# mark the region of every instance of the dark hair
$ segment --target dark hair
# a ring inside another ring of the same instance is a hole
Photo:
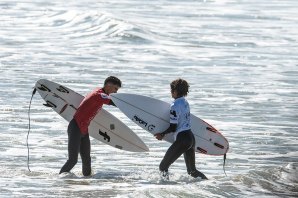
[[[104,84],[105,85],[109,83],[111,83],[115,85],[118,85],[120,88],[122,83],[121,84],[121,80],[114,76],[109,76],[109,77],[105,79]]]
[[[180,78],[177,79],[171,82],[170,87],[171,85],[171,91],[177,91],[177,95],[178,97],[187,96],[187,95],[189,92],[189,87],[190,87],[187,81],[184,80]]]

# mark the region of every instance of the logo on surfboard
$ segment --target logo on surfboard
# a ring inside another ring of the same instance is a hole
[[[155,127],[155,125],[151,124],[147,124],[149,123],[140,118],[136,115],[135,115],[132,120],[139,123],[140,125],[144,125],[148,130],[149,131],[153,131]]]
[[[108,143],[109,141],[110,143],[110,136],[106,134],[108,133],[106,132],[102,132],[99,128],[99,135],[103,136],[105,141],[106,139]]]

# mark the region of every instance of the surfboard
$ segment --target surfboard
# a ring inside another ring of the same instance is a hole
[[[110,95],[112,100],[121,111],[129,118],[138,125],[144,129],[152,134],[165,131],[169,127],[170,115],[170,104],[166,102],[153,98],[145,96],[135,94],[119,93],[115,93]],[[229,148],[229,144],[227,140],[221,133],[208,123],[192,114],[191,115],[191,129],[195,137],[196,141],[196,151],[204,154],[215,155],[222,155],[226,154]],[[175,133],[169,133],[163,139],[171,143],[175,141]]]
[[[93,119],[88,127],[89,135],[94,138],[104,143],[116,148],[123,150],[135,152],[143,152],[150,151],[146,145],[133,131],[117,118],[106,110],[102,108]],[[45,106],[50,107],[67,121],[71,121],[77,109],[84,98],[85,97],[67,87],[51,81],[45,79],[41,79],[36,82],[35,87],[37,91],[40,95],[45,101]]]

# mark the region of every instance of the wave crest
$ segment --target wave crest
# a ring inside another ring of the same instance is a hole
[[[49,15],[45,18],[41,19],[40,23],[42,27],[55,28],[55,32],[62,34],[67,37],[72,38],[94,37],[101,38],[111,38],[115,37],[127,40],[140,41],[150,41],[150,32],[143,29],[143,28],[120,19],[118,19],[108,14],[93,11],[91,12],[65,11],[58,11],[60,12],[53,13]]]

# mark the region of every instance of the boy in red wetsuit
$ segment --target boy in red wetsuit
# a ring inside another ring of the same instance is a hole
[[[74,167],[78,160],[78,154],[80,153],[82,161],[82,171],[84,176],[89,176],[91,173],[90,141],[88,131],[88,127],[91,121],[95,116],[100,109],[102,108],[103,104],[111,105],[115,106],[111,99],[110,100],[109,94],[116,93],[121,86],[121,81],[117,77],[111,76],[105,80],[103,88],[97,88],[88,94],[81,103],[76,112],[73,118],[70,122],[68,126],[68,160],[61,169],[59,174],[64,172],[68,172]]]

